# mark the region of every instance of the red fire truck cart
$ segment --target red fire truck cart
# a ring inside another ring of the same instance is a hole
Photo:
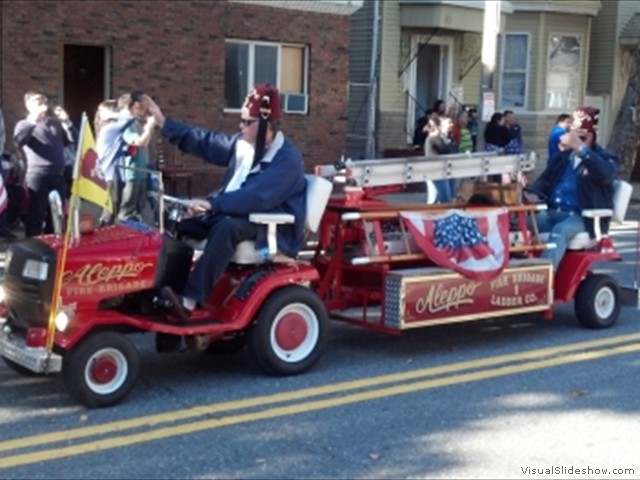
[[[6,256],[4,277],[0,290],[0,357],[19,374],[60,374],[70,394],[89,407],[113,406],[132,390],[139,372],[140,357],[128,333],[154,332],[158,351],[172,351],[183,342],[194,351],[247,347],[254,361],[269,375],[289,375],[305,372],[318,361],[325,345],[330,318],[393,334],[409,328],[538,311],[549,317],[555,304],[576,299],[576,316],[583,325],[600,329],[614,324],[620,309],[618,286],[614,278],[591,272],[593,262],[621,259],[609,238],[603,235],[589,244],[573,245],[554,276],[549,263],[536,257],[547,246],[525,221],[538,207],[517,204],[498,208],[508,215],[511,232],[505,268],[486,282],[469,278],[452,269],[439,266],[421,248],[404,220],[407,215],[433,216],[443,212],[471,212],[481,220],[485,212],[496,212],[494,207],[461,205],[395,204],[381,199],[380,194],[401,191],[409,184],[439,178],[483,177],[504,172],[516,174],[533,169],[532,158],[521,155],[476,154],[460,156],[370,160],[318,167],[316,174],[308,176],[307,229],[318,234],[312,255],[295,259],[279,256],[275,239],[276,225],[294,221],[288,215],[253,214],[251,220],[268,226],[269,248],[259,252],[251,241],[241,244],[231,265],[211,293],[208,307],[195,310],[188,325],[172,323],[165,307],[157,301],[159,289],[166,284],[180,292],[193,263],[194,249],[158,229],[138,224],[117,225],[82,233],[75,223],[72,241],[67,251],[62,233],[23,240],[10,245]],[[629,200],[625,182],[617,184],[616,210],[586,213],[622,219]],[[346,182],[342,192],[330,192],[339,178]],[[57,279],[60,295],[55,297]]]

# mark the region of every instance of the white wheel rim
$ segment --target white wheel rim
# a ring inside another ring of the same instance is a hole
[[[606,319],[610,317],[614,311],[616,301],[614,292],[611,288],[607,287],[603,287],[598,291],[594,300],[594,309],[599,318]]]
[[[103,348],[94,353],[88,360],[84,370],[84,379],[89,389],[97,394],[103,395],[107,395],[116,391],[125,383],[128,373],[128,363],[124,354],[120,351],[114,348]],[[104,370],[114,368],[113,372]]]
[[[286,306],[278,312],[272,324],[270,331],[270,343],[274,353],[281,361],[288,363],[295,363],[303,360],[311,354],[316,346],[320,335],[319,322],[316,314],[312,308],[305,304],[301,303],[295,303]],[[300,340],[294,348],[286,348],[282,341],[283,329],[287,331],[285,335],[290,336],[299,333],[291,330],[291,323],[295,323],[298,326],[304,326],[306,332],[303,339]],[[293,317],[297,320],[294,322],[288,321]]]

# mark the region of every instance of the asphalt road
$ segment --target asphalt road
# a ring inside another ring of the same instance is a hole
[[[151,336],[139,335],[135,342],[142,354],[142,374],[135,389],[122,405],[90,411],[74,403],[57,377],[38,378],[20,377],[0,363],[0,478],[525,478],[542,478],[526,474],[526,468],[557,468],[548,478],[640,478],[640,411],[637,400],[640,395],[640,325],[636,308],[624,307],[616,325],[609,330],[583,330],[574,318],[572,304],[557,309],[553,320],[544,321],[533,315],[419,329],[394,337],[334,323],[328,349],[319,364],[307,375],[285,378],[263,377],[244,352],[215,356],[190,353],[156,354]],[[637,210],[631,211],[628,223],[614,231],[614,240],[627,261],[598,266],[629,287],[636,281]],[[633,473],[614,474],[613,469],[634,469]],[[586,470],[578,476],[567,473],[571,468]]]

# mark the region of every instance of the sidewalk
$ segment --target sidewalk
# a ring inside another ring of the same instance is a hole
[[[635,182],[631,184],[633,188],[632,192],[629,207],[624,221],[640,221],[640,182]]]
[[[636,182],[634,183],[632,182],[631,184],[633,188],[631,198],[631,202],[632,204],[636,203],[640,203],[640,182]]]

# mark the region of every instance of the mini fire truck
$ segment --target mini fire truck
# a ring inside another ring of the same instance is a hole
[[[139,355],[129,333],[153,332],[158,352],[174,351],[185,345],[191,350],[207,352],[246,348],[257,365],[269,375],[291,375],[306,372],[319,360],[327,339],[330,318],[394,335],[418,327],[538,312],[550,319],[554,305],[574,300],[576,318],[587,328],[606,328],[614,324],[620,311],[619,286],[614,278],[591,271],[595,262],[621,260],[610,238],[600,231],[594,240],[585,233],[574,239],[556,273],[539,255],[542,250],[552,247],[536,229],[534,212],[544,207],[513,201],[491,206],[470,203],[432,204],[425,201],[399,203],[388,199],[413,184],[429,183],[432,179],[480,179],[507,172],[515,176],[534,169],[535,156],[480,153],[475,154],[350,161],[316,167],[315,175],[307,175],[307,226],[310,248],[297,259],[279,255],[275,238],[278,225],[294,221],[290,215],[252,214],[250,219],[268,229],[268,248],[257,249],[253,242],[242,242],[222,279],[216,284],[205,307],[196,309],[188,324],[176,324],[159,298],[159,289],[167,284],[180,293],[195,259],[193,243],[175,238],[164,229],[129,223],[83,231],[75,221],[71,240],[66,249],[59,205],[52,209],[59,222],[56,234],[18,241],[8,247],[0,293],[0,355],[11,369],[24,375],[60,373],[69,393],[87,407],[103,407],[122,401],[135,385],[140,369]],[[447,211],[480,212],[497,209],[509,213],[508,263],[491,281],[479,281],[437,264],[417,243],[402,218],[405,214],[436,215]],[[616,180],[615,210],[584,211],[597,220],[608,216],[622,222],[629,201],[630,185]],[[166,196],[170,220],[179,221],[182,209],[180,200]]]

